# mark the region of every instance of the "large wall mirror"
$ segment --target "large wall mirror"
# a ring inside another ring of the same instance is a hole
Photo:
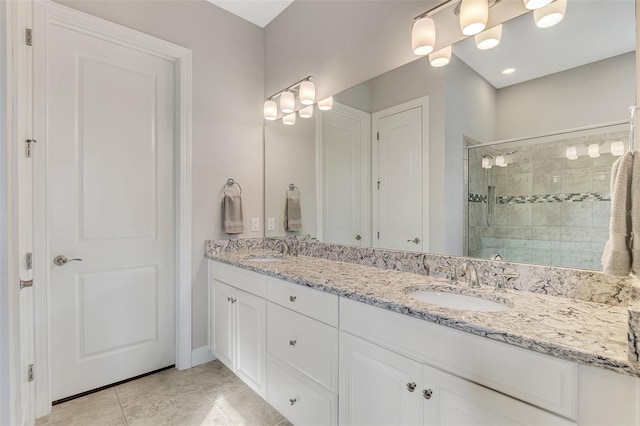
[[[478,50],[472,37],[454,45],[451,64],[434,69],[424,57],[335,95],[332,111],[316,111],[311,119],[298,118],[294,126],[284,125],[280,120],[265,125],[265,198],[266,236],[310,236],[325,242],[488,258],[498,255],[503,260],[597,270],[609,223],[609,186],[611,165],[628,146],[628,108],[635,103],[635,1],[569,0],[565,19],[552,28],[537,29],[530,12],[503,24],[501,44],[490,50]],[[294,197],[300,205],[300,225],[285,229],[285,208]]]

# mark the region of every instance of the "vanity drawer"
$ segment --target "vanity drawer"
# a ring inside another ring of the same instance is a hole
[[[294,312],[272,303],[267,303],[267,350],[293,366],[304,374],[332,391],[337,392],[338,380],[338,330],[320,322]]]
[[[338,327],[339,309],[339,296],[309,288],[271,277],[267,277],[268,291],[268,300],[333,326]]]
[[[267,364],[267,401],[292,423],[298,425],[337,425],[337,417],[338,405],[337,396],[300,374],[272,355],[268,355]]]
[[[266,276],[255,272],[245,270],[241,268],[232,266],[219,262],[211,261],[210,266],[210,275],[212,278],[260,297],[266,298],[267,292]]]

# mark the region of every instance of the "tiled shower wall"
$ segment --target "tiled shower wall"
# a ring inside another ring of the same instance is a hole
[[[508,261],[597,270],[601,269],[600,259],[607,239],[610,214],[610,172],[612,164],[617,158],[610,153],[611,141],[623,141],[627,147],[628,133],[625,126],[615,126],[594,130],[569,133],[562,136],[540,138],[478,147],[469,149],[468,193],[468,256],[490,258],[496,254]],[[481,168],[482,157],[486,154],[497,155],[516,150],[514,154],[507,156],[507,167]],[[488,185],[495,186],[495,202],[493,214],[488,214]],[[601,156],[593,159],[587,155],[587,145],[599,143]],[[565,154],[567,146],[577,146],[579,157],[576,161],[567,159]]]

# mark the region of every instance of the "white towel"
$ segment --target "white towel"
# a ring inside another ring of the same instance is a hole
[[[605,246],[602,258],[603,272],[610,275],[619,276],[628,276],[631,269],[631,259],[629,241],[631,230],[631,191],[632,173],[634,158],[633,153],[627,152],[613,164],[611,175],[611,211],[609,239]]]
[[[240,195],[225,195],[223,203],[224,205],[223,210],[223,225],[225,233],[230,234],[240,234],[244,232],[242,204],[242,199]]]
[[[299,196],[295,195],[287,195],[285,203],[285,214],[284,223],[286,231],[296,231],[301,230],[302,226],[301,209],[300,204],[300,200]]]
[[[631,268],[631,272],[636,276],[640,277],[640,151],[635,151],[634,156],[631,183],[631,207],[630,211],[631,223],[631,257],[632,261]]]

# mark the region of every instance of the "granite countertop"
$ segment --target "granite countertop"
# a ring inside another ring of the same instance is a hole
[[[627,340],[628,322],[628,310],[626,306],[616,306],[509,289],[504,293],[498,293],[488,286],[472,290],[465,282],[452,286],[442,280],[427,276],[305,256],[288,256],[277,262],[261,262],[250,259],[263,255],[274,255],[274,251],[239,250],[222,252],[208,257],[215,260],[351,299],[439,324],[563,359],[612,370],[623,374],[640,377],[640,364],[629,361]],[[498,312],[483,312],[465,311],[437,306],[410,298],[406,293],[412,289],[435,288],[441,289],[447,287],[450,292],[474,295],[508,305],[509,310]]]

